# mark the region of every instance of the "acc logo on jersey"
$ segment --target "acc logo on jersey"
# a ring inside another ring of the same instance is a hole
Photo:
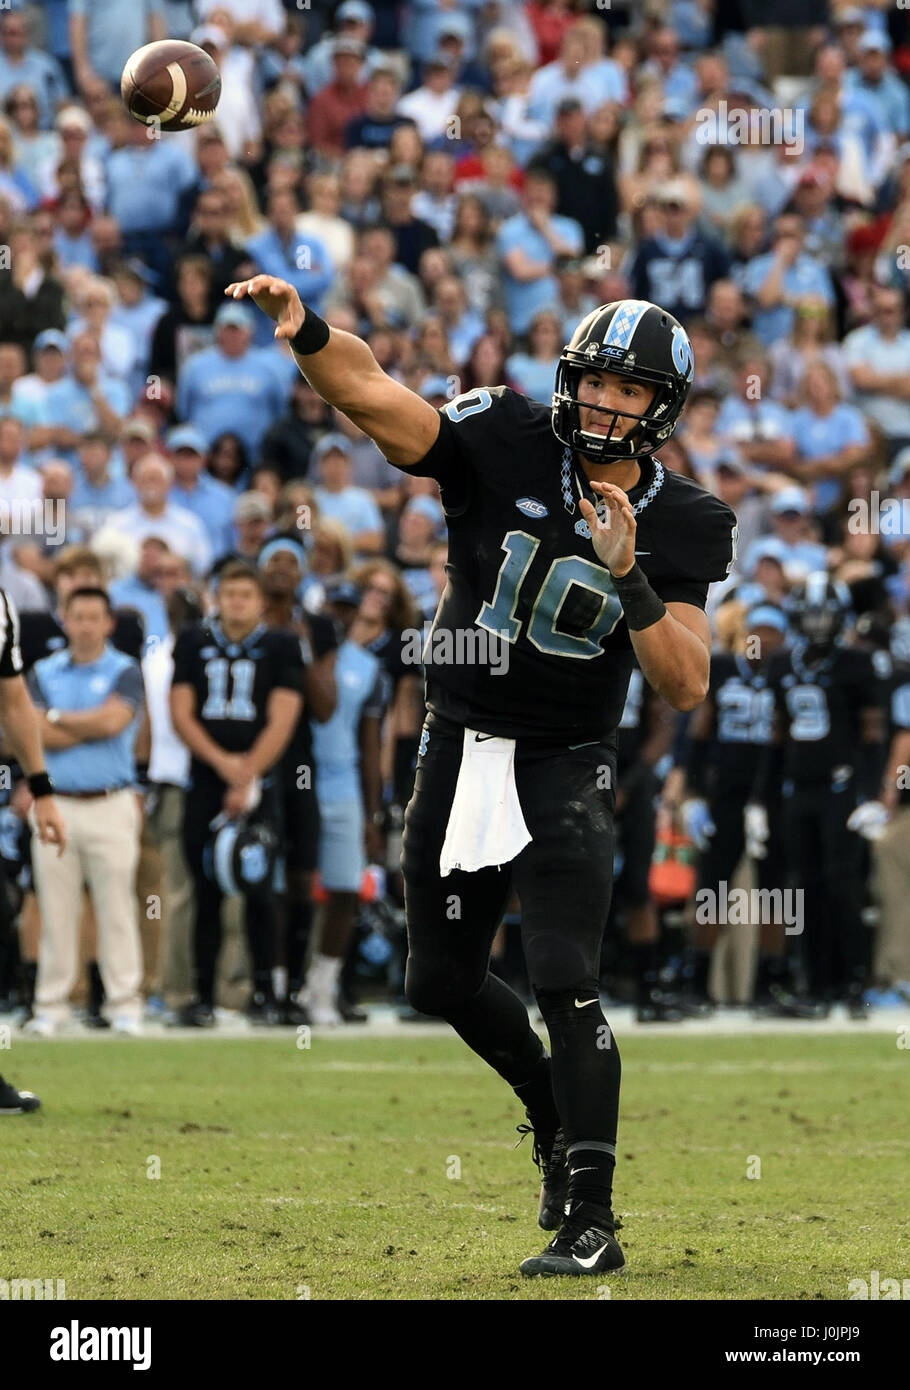
[[[529,497],[524,497],[516,501],[517,509],[530,518],[541,518],[548,515],[548,508],[540,500]]]

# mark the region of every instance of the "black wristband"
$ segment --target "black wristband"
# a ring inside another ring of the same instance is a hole
[[[27,778],[30,791],[33,797],[37,798],[53,795],[53,786],[49,776],[45,770],[31,775]]]
[[[329,341],[330,333],[329,325],[323,320],[310,308],[306,306],[304,323],[294,338],[290,339],[290,345],[293,351],[301,355],[311,355],[323,349]]]
[[[621,578],[611,574],[613,585],[622,606],[627,625],[630,631],[641,631],[660,621],[667,611],[662,601],[652,588],[647,578],[636,561],[631,570]]]

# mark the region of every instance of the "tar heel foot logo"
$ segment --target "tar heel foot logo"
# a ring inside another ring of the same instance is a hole
[[[524,497],[516,501],[516,506],[519,511],[530,518],[542,518],[548,516],[548,509],[545,504],[537,499],[530,497]]]
[[[55,1361],[116,1361],[131,1362],[133,1370],[148,1370],[151,1364],[151,1327],[102,1327],[80,1326],[79,1320],[72,1320],[68,1326],[56,1326],[50,1333],[50,1358]]]

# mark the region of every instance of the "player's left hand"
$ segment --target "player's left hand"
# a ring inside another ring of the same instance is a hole
[[[35,826],[41,843],[58,845],[58,858],[64,853],[67,841],[65,824],[56,800],[50,796],[41,796],[34,801],[34,810]]]
[[[224,291],[226,296],[239,300],[249,295],[261,310],[276,322],[275,339],[292,339],[304,325],[305,309],[295,288],[287,282],[277,277],[261,274],[249,280],[229,284]]]
[[[249,807],[252,784],[252,778],[249,781],[230,786],[225,793],[222,804],[222,808],[225,815],[232,819],[244,813]]]
[[[635,565],[635,540],[637,525],[631,504],[626,493],[615,484],[592,481],[591,488],[601,497],[607,509],[605,522],[601,521],[594,506],[585,498],[580,498],[580,506],[584,519],[590,527],[594,549],[602,564],[618,577],[625,575]]]
[[[890,817],[887,809],[880,801],[866,801],[857,806],[851,814],[847,822],[847,828],[859,834],[870,842],[875,842],[881,839],[885,832]]]

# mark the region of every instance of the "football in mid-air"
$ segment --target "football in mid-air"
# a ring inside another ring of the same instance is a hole
[[[128,59],[121,78],[121,93],[125,106],[134,118],[147,124],[157,121],[168,131],[187,130],[203,124],[214,116],[221,92],[221,78],[217,65],[208,53],[194,44],[179,40],[161,40],[140,47]]]

